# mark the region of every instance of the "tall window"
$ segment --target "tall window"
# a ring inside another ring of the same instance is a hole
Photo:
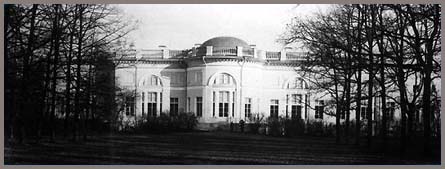
[[[367,114],[366,116],[367,112],[366,114],[367,110],[367,100],[361,100],[361,105],[360,112],[362,119],[367,119]]]
[[[234,117],[235,105],[234,107],[235,101],[235,92],[232,92],[232,117]]]
[[[128,116],[133,116],[135,115],[134,106],[134,97],[130,96],[127,96],[125,100],[124,106],[125,114]]]
[[[196,100],[196,109],[197,115],[198,117],[202,117],[202,97],[197,97]]]
[[[389,121],[393,121],[394,120],[395,106],[395,102],[387,102],[387,112],[386,110],[387,116]]]
[[[179,112],[178,111],[179,99],[177,98],[170,98],[170,113],[173,117],[174,116],[178,115]]]
[[[301,119],[302,109],[302,95],[300,94],[292,94],[291,97],[292,97],[291,102],[291,118],[294,119]]]
[[[315,113],[315,118],[318,119],[323,119],[324,107],[324,101],[322,100],[316,100]]]
[[[278,118],[278,111],[279,105],[279,101],[277,100],[272,99],[270,103],[270,117],[274,118]]]
[[[250,118],[251,116],[251,98],[245,98],[245,117]]]
[[[213,108],[212,113],[213,111],[213,117],[215,117],[215,113],[216,109],[215,111],[216,107],[216,92],[213,92]]]
[[[227,91],[220,91],[219,94],[219,117],[228,117],[228,112],[229,108],[228,110],[229,102],[229,92]]]
[[[145,94],[146,93],[142,92],[142,106],[141,104],[142,110],[142,116],[145,116]]]
[[[160,112],[162,112],[162,105],[163,101],[162,92],[160,92]]]
[[[187,109],[189,113],[191,110],[191,101],[189,96],[187,99]]]
[[[147,112],[148,116],[154,116],[152,117],[156,116],[157,106],[157,97],[156,92],[148,92],[147,95],[148,99],[147,100],[148,103],[147,104],[148,111]]]

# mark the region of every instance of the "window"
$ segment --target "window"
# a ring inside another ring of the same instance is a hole
[[[191,110],[191,101],[189,96],[187,99],[187,109],[189,113]]]
[[[233,92],[232,95],[232,117],[234,117],[235,105],[234,107],[235,99],[235,92]]]
[[[157,77],[153,75],[152,77],[151,75],[150,81],[150,85],[151,85],[155,86],[159,84],[158,82],[158,78]]]
[[[232,78],[229,74],[219,74],[215,79],[214,84],[220,84],[225,85],[232,84],[233,79]]]
[[[154,116],[152,117],[156,116],[157,112],[156,114],[157,108],[157,97],[156,92],[151,92],[147,93],[147,98],[148,96],[147,103],[148,101],[147,106],[148,110],[147,112],[148,116]]]
[[[387,116],[389,118],[386,118],[390,121],[393,121],[394,120],[395,106],[395,102],[387,102],[387,112],[386,110]]]
[[[125,103],[124,105],[125,113],[128,117],[130,114],[130,108],[129,104]]]
[[[324,101],[322,100],[316,100],[315,113],[315,118],[318,119],[323,119],[324,107]]]
[[[220,91],[219,94],[219,117],[228,117],[229,96],[229,92],[227,91]]]
[[[360,111],[362,112],[360,112],[362,119],[367,119],[367,112],[366,114],[367,110],[367,100],[361,100],[361,109]]]
[[[125,100],[124,106],[125,114],[128,116],[133,116],[135,115],[134,106],[134,97],[130,96],[127,96]]]
[[[288,87],[289,88],[299,89],[303,89],[304,87],[304,82],[303,80],[299,78],[297,78],[293,79],[293,80],[289,82]]]
[[[302,102],[302,95],[300,94],[292,94],[291,96],[292,98],[291,103],[295,105],[296,104],[301,104]]]
[[[245,98],[245,117],[250,118],[251,116],[251,98]]]
[[[361,114],[362,119],[367,119],[366,113],[367,111],[367,107],[365,106],[361,106],[360,114]]]
[[[196,100],[196,109],[197,115],[198,117],[202,117],[202,97],[197,97]]]
[[[270,117],[274,118],[278,118],[278,114],[279,102],[280,101],[272,99],[270,103]]]
[[[196,82],[200,84],[201,84],[202,80],[202,72],[195,72],[195,82]]]
[[[302,95],[300,94],[292,94],[291,97],[291,118],[294,119],[301,119],[302,108],[301,103],[302,105]]]
[[[302,115],[301,117],[302,111],[302,106],[300,105],[292,105],[291,109],[291,113],[292,117],[290,118],[295,119],[301,119]]]
[[[171,116],[175,116],[178,115],[179,112],[178,111],[179,99],[177,98],[170,98],[170,112]]]
[[[145,104],[145,94],[146,93],[142,92],[142,106],[141,104],[142,110],[142,116],[145,116],[145,106],[144,108]]]
[[[216,92],[213,92],[213,108],[212,113],[213,111],[213,117],[215,117],[215,112],[216,106],[215,108],[216,104]]]

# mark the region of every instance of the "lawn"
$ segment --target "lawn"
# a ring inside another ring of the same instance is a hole
[[[358,146],[344,144],[337,145],[334,138],[304,136],[297,138],[284,138],[259,135],[223,132],[191,132],[187,133],[175,133],[158,135],[154,134],[146,135],[112,135],[91,137],[87,142],[73,142],[60,139],[53,143],[44,140],[39,143],[15,144],[5,143],[5,164],[66,164],[70,165],[87,164],[143,164],[147,165],[154,164],[277,164],[295,164],[299,165],[310,164],[434,164],[440,163],[440,161],[423,160],[415,158],[417,160],[402,160],[395,155],[384,156],[373,149],[369,150],[362,145]]]

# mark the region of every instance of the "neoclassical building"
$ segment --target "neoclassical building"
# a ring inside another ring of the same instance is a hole
[[[131,49],[117,53],[115,60],[118,66],[115,70],[116,84],[121,88],[136,96],[136,100],[126,99],[121,112],[126,117],[131,119],[149,116],[158,116],[162,113],[171,114],[177,114],[183,112],[191,112],[197,116],[200,124],[215,124],[243,120],[248,121],[249,117],[260,115],[276,117],[281,116],[291,118],[298,118],[310,120],[320,120],[334,122],[336,117],[326,115],[323,111],[327,100],[320,95],[310,94],[307,88],[307,84],[302,78],[295,68],[304,58],[303,54],[298,52],[292,52],[287,48],[277,52],[273,52],[260,50],[240,39],[233,37],[215,37],[195,46],[190,50],[171,50],[159,45],[160,49],[152,50],[139,50]],[[351,119],[355,118],[351,111]]]

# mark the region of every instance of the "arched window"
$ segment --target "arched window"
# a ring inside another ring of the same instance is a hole
[[[160,78],[158,76],[152,75],[150,76],[145,78],[142,83],[141,85],[144,86],[160,86],[162,85],[161,82]]]
[[[220,85],[232,85],[234,84],[234,80],[232,76],[228,74],[224,73],[220,74],[218,74],[215,78],[213,82],[213,84]]]
[[[290,81],[289,82],[287,88],[292,89],[305,89],[306,87],[305,81],[303,79],[299,78],[294,78]]]

